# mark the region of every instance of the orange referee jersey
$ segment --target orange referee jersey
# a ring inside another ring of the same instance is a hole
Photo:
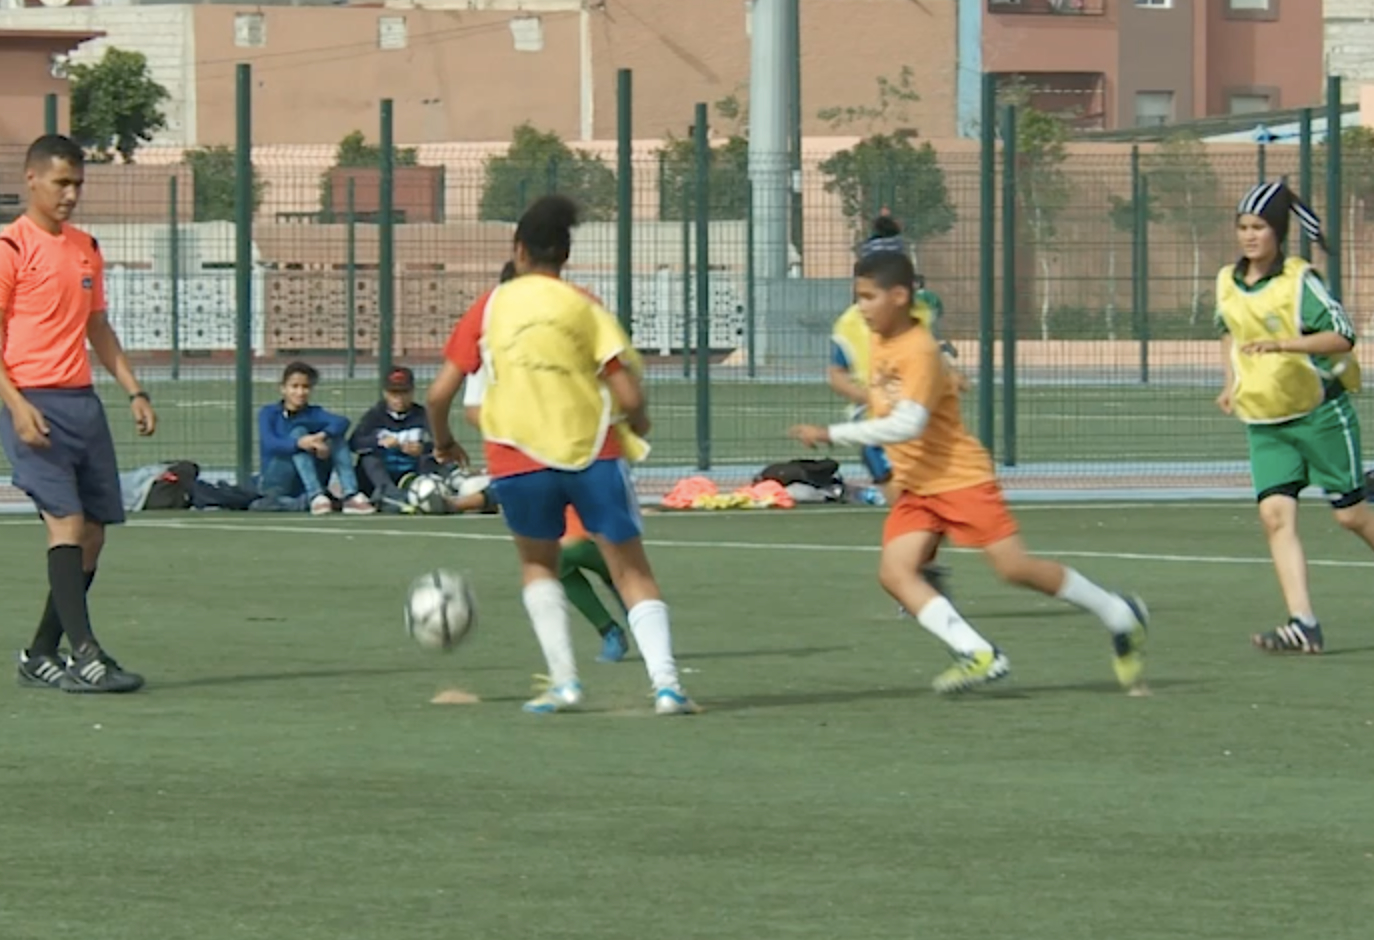
[[[3,363],[10,378],[17,388],[78,388],[92,386],[92,371],[87,345],[87,325],[92,314],[106,309],[103,261],[95,238],[67,224],[57,236],[45,231],[24,215],[0,232],[0,311],[3,315],[4,336]]]

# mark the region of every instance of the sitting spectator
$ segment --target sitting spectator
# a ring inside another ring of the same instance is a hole
[[[342,510],[350,514],[375,513],[375,508],[359,491],[345,437],[350,421],[309,402],[318,377],[317,369],[297,360],[287,365],[283,373],[280,402],[264,406],[259,413],[259,428],[262,502],[282,511],[300,511],[308,507],[312,514],[325,514],[335,511],[334,502],[326,491],[332,473],[337,474],[343,497]]]
[[[433,459],[426,410],[414,400],[415,377],[411,368],[395,367],[387,376],[382,399],[360,418],[349,440],[350,449],[358,455],[357,474],[363,493],[385,509],[404,505],[404,496],[400,487],[408,475],[436,472],[438,466]]]

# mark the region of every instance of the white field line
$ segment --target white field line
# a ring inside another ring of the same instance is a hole
[[[155,521],[132,521],[130,527],[195,531],[222,531],[248,533],[323,535],[350,539],[368,536],[390,538],[442,539],[462,541],[501,542],[510,540],[506,533],[469,533],[446,531],[373,528],[369,526],[343,527],[308,525],[288,525]],[[852,554],[876,554],[879,546],[844,545],[798,542],[772,542],[648,539],[645,544],[654,548],[709,549],[776,552],[787,551]],[[1053,557],[1146,562],[1165,564],[1246,565],[1270,566],[1273,562],[1268,557],[1222,556],[1040,549],[1037,553]],[[1308,559],[1309,566],[1344,569],[1374,569],[1374,561],[1353,561]],[[0,521],[0,525],[36,525],[36,520],[26,521]],[[946,550],[961,554],[977,554],[976,550],[952,548]]]

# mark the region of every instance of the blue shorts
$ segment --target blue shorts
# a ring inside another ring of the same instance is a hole
[[[525,538],[549,541],[559,541],[565,533],[566,509],[571,504],[588,531],[616,545],[642,536],[642,518],[627,464],[622,459],[603,459],[580,471],[547,469],[494,479],[492,485],[511,533]]]
[[[49,427],[50,447],[33,449],[19,439],[7,408],[0,418],[0,442],[11,464],[14,485],[30,497],[41,512],[57,518],[81,515],[101,524],[118,524],[126,520],[113,440],[103,406],[93,389],[22,389],[22,395],[42,413]]]
[[[862,461],[876,484],[884,484],[892,478],[892,466],[882,447],[869,445],[862,448]]]

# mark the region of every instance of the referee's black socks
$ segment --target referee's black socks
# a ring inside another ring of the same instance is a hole
[[[94,641],[88,610],[86,594],[88,582],[82,563],[82,548],[78,545],[59,545],[48,549],[48,571],[50,590],[50,604],[62,631],[68,638],[73,654]],[[45,612],[44,623],[40,625],[39,638],[43,636],[48,619]]]
[[[50,591],[47,596],[44,611],[32,643],[27,651],[30,656],[56,656],[63,633],[63,629]],[[95,577],[95,571],[84,573],[85,587],[88,592]]]

